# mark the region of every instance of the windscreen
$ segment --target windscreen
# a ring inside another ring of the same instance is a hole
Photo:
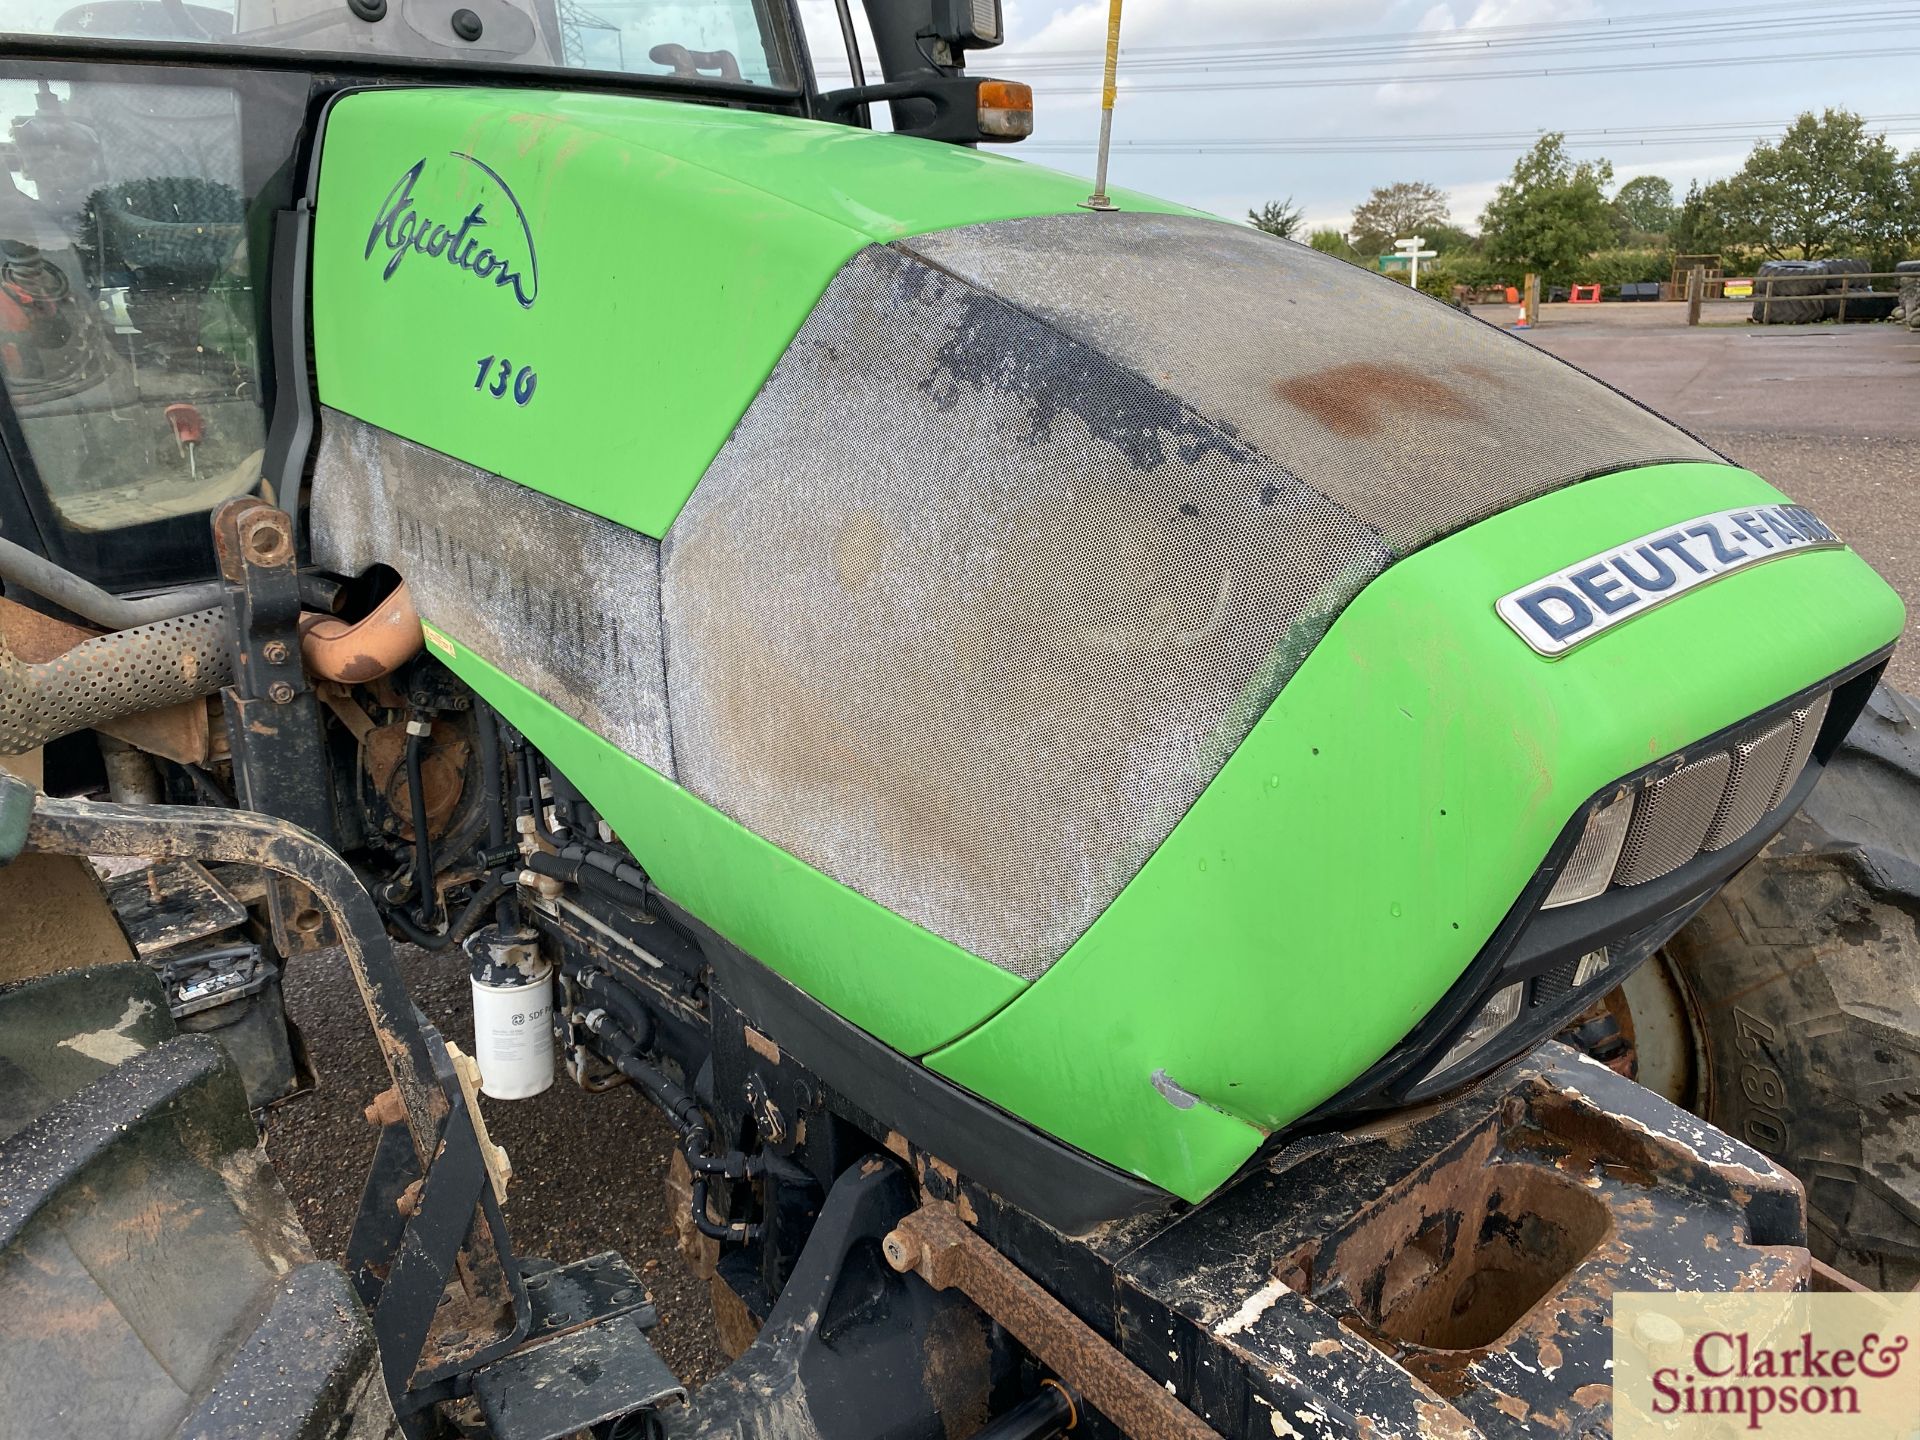
[[[781,7],[772,0],[352,0],[128,0],[0,0],[0,33],[263,47],[307,53],[481,64],[516,64],[790,88],[799,83]]]

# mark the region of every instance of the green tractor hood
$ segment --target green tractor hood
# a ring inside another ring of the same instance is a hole
[[[323,426],[311,508],[316,559],[346,574],[384,563],[407,577],[436,649],[586,794],[666,895],[845,1019],[1057,1139],[1192,1200],[1216,1188],[1260,1143],[1376,1070],[1540,915],[1622,961],[1791,810],[1836,678],[1893,642],[1903,618],[1894,594],[1812,517],[1648,411],[1495,328],[1308,248],[1124,194],[1117,215],[1079,210],[1085,183],[976,152],[738,111],[599,97],[404,90],[346,97],[327,120],[316,214],[313,319]],[[1628,778],[1635,818],[1606,895],[1541,911],[1591,812]],[[1690,848],[1649,827],[1681,771],[1702,819]]]

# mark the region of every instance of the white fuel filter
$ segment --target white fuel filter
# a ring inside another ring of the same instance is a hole
[[[539,954],[535,932],[488,926],[476,931],[464,944],[472,963],[470,972],[474,1026],[474,1054],[482,1079],[481,1093],[496,1100],[527,1099],[550,1088],[554,1077],[554,1045],[552,1031],[553,980],[551,964]]]

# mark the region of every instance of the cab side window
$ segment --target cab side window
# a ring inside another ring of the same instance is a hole
[[[83,559],[117,548],[120,560],[104,567],[124,580],[129,554],[151,569],[204,572],[210,563],[205,514],[223,501],[259,487],[266,432],[262,331],[266,313],[264,244],[270,211],[284,203],[305,83],[296,76],[252,76],[252,93],[231,73],[94,66],[61,78],[0,79],[0,131],[6,138],[0,188],[0,378],[11,414],[9,454],[45,549]]]

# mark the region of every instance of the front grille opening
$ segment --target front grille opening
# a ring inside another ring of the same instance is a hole
[[[1692,754],[1675,769],[1648,777],[1593,811],[1572,855],[1541,908],[1554,909],[1593,898],[1612,888],[1642,885],[1665,877],[1702,854],[1722,851],[1745,837],[1790,794],[1808,764],[1829,709],[1830,692],[1822,694],[1783,717],[1775,716],[1737,733],[1707,754]],[[1621,836],[1623,806],[1632,806]]]

